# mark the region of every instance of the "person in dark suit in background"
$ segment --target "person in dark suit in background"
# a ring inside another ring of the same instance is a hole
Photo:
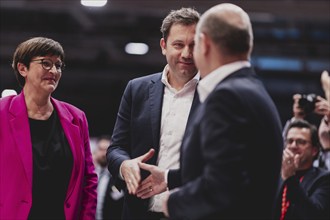
[[[249,61],[253,43],[253,39],[251,23],[247,13],[237,6],[232,4],[220,4],[213,7],[204,13],[196,28],[194,54],[195,63],[200,72],[201,78],[197,88],[201,103],[187,129],[182,143],[181,164],[181,173],[183,185],[176,190],[170,192],[164,203],[164,213],[172,219],[270,219],[272,214],[279,182],[283,144],[281,122],[275,105],[261,82],[257,77]]]
[[[193,59],[193,54],[195,27],[199,19],[199,13],[191,8],[184,8],[170,12],[163,21],[161,29],[163,36],[160,41],[162,53],[166,56],[167,64],[162,72],[131,80],[124,91],[112,137],[112,143],[107,151],[108,167],[115,181],[117,188],[125,190],[123,219],[159,219],[163,217],[162,202],[164,193],[148,199],[137,198],[136,193],[140,182],[147,174],[140,174],[138,162],[151,159],[147,162],[165,169],[179,169],[179,163],[181,142],[188,119],[199,102],[195,90],[199,79],[199,75]],[[178,172],[174,170],[168,172],[168,177],[180,180]],[[149,187],[150,191],[155,190]]]
[[[96,144],[96,148],[94,152],[94,161],[98,177],[97,196],[96,220],[109,220],[113,219],[114,220],[121,219],[122,210],[123,204],[123,192],[118,190],[114,185],[112,177],[107,168],[107,164],[106,153],[109,146],[111,142],[110,136],[104,135],[105,136],[100,136],[97,140]]]
[[[315,158],[317,158],[320,148],[317,128],[313,125],[302,119],[297,119],[289,124],[285,136],[285,147],[283,154],[281,174],[283,182],[282,182],[276,205],[275,219],[285,220],[294,219],[330,219],[330,172],[327,172],[324,168],[313,167],[313,162]]]

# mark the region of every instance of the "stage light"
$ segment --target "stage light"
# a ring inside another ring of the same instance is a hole
[[[88,7],[102,7],[106,5],[107,1],[108,0],[81,0],[81,4]]]
[[[132,42],[127,44],[126,44],[125,48],[125,52],[129,54],[136,55],[142,55],[146,54],[149,50],[149,48],[147,44],[143,43],[136,43]]]

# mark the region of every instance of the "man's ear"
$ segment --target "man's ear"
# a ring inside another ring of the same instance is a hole
[[[209,37],[203,33],[200,33],[199,39],[200,41],[201,51],[204,56],[209,54],[210,52],[211,46],[211,42]]]
[[[316,146],[317,147],[313,146],[312,149],[312,153],[314,158],[318,155],[319,151],[319,148]]]
[[[25,65],[22,63],[18,62],[17,65],[17,69],[21,76],[22,75],[24,77],[26,77],[27,73],[27,69],[28,70],[26,66],[27,65]]]
[[[161,38],[160,41],[160,45],[162,52],[163,55],[166,55],[166,43],[164,38]]]

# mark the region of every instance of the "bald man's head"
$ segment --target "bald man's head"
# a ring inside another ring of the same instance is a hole
[[[220,4],[213,7],[208,10],[202,15],[197,27],[197,35],[201,32],[210,37],[210,38],[218,48],[221,53],[225,55],[247,55],[248,58],[251,53],[253,45],[253,36],[251,23],[249,17],[246,12],[239,7],[233,4],[227,3],[223,3],[225,4]]]

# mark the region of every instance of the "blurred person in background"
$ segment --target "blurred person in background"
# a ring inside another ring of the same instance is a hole
[[[112,220],[121,219],[122,210],[123,202],[123,192],[117,190],[113,183],[113,179],[110,174],[107,168],[106,152],[111,142],[110,136],[103,135],[99,137],[96,142],[96,147],[94,153],[94,161],[98,178],[97,195],[97,199],[96,220]]]
[[[324,103],[322,107],[317,106],[317,108],[323,108],[319,110],[322,112],[323,117],[320,125],[318,131],[319,136],[322,149],[321,150],[318,162],[318,166],[326,168],[328,170],[330,170],[330,76],[328,71],[323,71],[323,72],[321,76],[321,82],[323,90],[325,94],[326,100],[326,104]]]
[[[199,19],[199,13],[191,8],[184,8],[172,11],[164,18],[161,28],[163,36],[160,41],[161,50],[168,63],[162,72],[134,79],[129,82],[122,97],[112,138],[112,142],[107,153],[109,163],[108,167],[119,189],[125,189],[123,219],[159,219],[164,217],[162,204],[164,193],[155,196],[150,199],[137,198],[136,193],[142,179],[146,177],[148,173],[140,173],[139,162],[146,161],[151,164],[156,165],[164,169],[171,169],[166,176],[174,184],[179,184],[180,179],[179,164],[181,141],[187,125],[192,114],[199,102],[196,92],[196,86],[199,79],[199,75],[193,59],[194,37],[196,25]],[[148,186],[148,191],[157,190]]]
[[[307,120],[308,117],[313,114],[321,116],[322,118],[319,126],[318,133],[321,146],[321,150],[319,156],[317,160],[315,160],[314,165],[320,167],[330,170],[330,126],[329,122],[330,116],[330,99],[329,95],[330,91],[330,77],[328,72],[324,71],[321,75],[321,84],[325,94],[325,98],[321,97],[314,94],[295,94],[293,97],[293,119],[288,120],[284,128],[283,133],[285,133],[289,124],[293,121],[299,119],[303,119]]]
[[[60,43],[48,38],[40,37],[35,37],[21,43],[14,53],[12,65],[19,83],[24,89],[18,94],[0,99],[0,219],[95,219],[97,177],[94,167],[91,154],[87,120],[84,112],[69,104],[50,97],[58,85],[64,69],[64,51]]]
[[[275,219],[283,220],[298,219],[305,220],[316,219],[330,219],[330,172],[321,168],[313,167],[313,161],[316,159],[320,149],[317,128],[313,125],[306,121],[301,119],[296,119],[288,125],[285,135],[285,147],[283,153],[281,173],[282,182],[276,205]]]

